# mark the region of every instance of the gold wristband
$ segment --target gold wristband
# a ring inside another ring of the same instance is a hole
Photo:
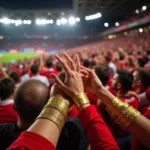
[[[55,108],[61,112],[62,114],[63,112],[64,117],[68,117],[67,116],[69,109],[69,107],[66,103],[62,98],[54,97],[52,97],[48,102],[46,106],[44,107],[46,108],[50,108],[51,107]]]
[[[61,112],[57,110],[52,108],[44,108],[40,115],[36,118],[39,119],[47,119],[51,121],[57,125],[60,131],[61,131],[61,130],[63,127],[65,120],[64,116],[60,113]]]
[[[112,104],[107,106],[107,110],[110,115],[111,115],[114,120],[115,118],[115,122],[121,126],[123,128],[128,128],[140,114],[140,112],[139,112],[132,107],[128,105],[130,104],[121,101],[117,98],[115,98],[112,103]]]
[[[87,104],[90,104],[90,102],[86,95],[84,94],[86,93],[80,93],[77,97],[76,95],[76,99],[73,100],[74,104],[79,111],[82,107],[83,106]]]

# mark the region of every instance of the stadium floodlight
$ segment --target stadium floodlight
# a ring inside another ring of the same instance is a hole
[[[68,21],[70,25],[74,25],[76,23],[76,19],[74,17],[70,17],[68,20]]]
[[[51,24],[55,23],[54,22],[51,18],[50,23]]]
[[[32,23],[31,20],[23,20],[23,24],[28,24],[28,25]]]
[[[80,22],[80,18],[78,16],[76,19],[76,22]]]
[[[61,18],[61,20],[60,18],[61,24],[65,24],[69,21],[65,18]]]
[[[61,25],[61,20],[59,18],[56,22],[56,23],[58,26]]]
[[[22,20],[16,20],[15,25],[17,26],[22,24]]]
[[[120,25],[119,22],[116,22],[115,25],[116,26],[118,27]]]
[[[10,19],[9,19],[6,17],[1,19],[1,23],[8,24],[10,24]]]
[[[134,13],[139,14],[139,10],[138,9],[134,11],[136,12]]]
[[[141,29],[140,27],[139,32],[142,33],[143,31],[142,27]]]
[[[86,21],[90,20],[97,19],[103,16],[102,15],[101,13],[95,13],[97,14],[90,15],[85,17],[85,20],[88,20]]]
[[[143,6],[142,9],[144,12],[147,8],[147,6]]]
[[[104,24],[105,27],[109,27],[109,25],[107,22],[105,23]]]

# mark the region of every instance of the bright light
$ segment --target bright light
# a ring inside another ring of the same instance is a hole
[[[3,36],[0,36],[0,40],[4,39],[3,38]]]
[[[118,27],[120,25],[119,22],[117,22],[114,24]]]
[[[60,20],[62,24],[65,24],[69,21],[65,18],[63,18]]]
[[[86,21],[90,20],[97,19],[101,17],[103,15],[100,13],[95,13],[97,14],[90,15],[85,17],[85,20],[88,20]]]
[[[76,23],[76,19],[74,17],[70,17],[68,20],[68,21],[70,25],[74,25]]]
[[[31,20],[25,20],[24,19],[23,24],[28,24],[28,25],[32,23]]]
[[[114,37],[111,35],[109,35],[108,38],[111,39]]]
[[[137,14],[139,14],[139,10],[138,9],[134,12]]]
[[[80,22],[80,18],[78,16],[76,19],[76,22]]]
[[[109,27],[109,25],[107,22],[105,23],[104,24],[105,27]]]
[[[53,23],[55,22],[51,19],[52,20],[40,19],[36,19],[36,24],[39,25],[54,24]]]
[[[147,8],[147,6],[143,6],[142,9],[144,12]]]
[[[61,25],[61,20],[59,18],[56,22],[56,23],[58,26]]]
[[[142,27],[141,29],[140,27],[139,32],[142,33],[143,31]]]

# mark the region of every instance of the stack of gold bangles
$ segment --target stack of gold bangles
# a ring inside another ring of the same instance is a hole
[[[63,98],[56,97],[52,97],[44,108],[40,114],[37,118],[38,119],[46,119],[50,120],[56,124],[60,130],[61,130],[67,117],[68,111],[69,111],[69,107],[66,103]],[[85,104],[89,104],[90,103],[88,99],[84,93],[82,93],[78,95],[73,101],[78,110],[80,110]]]
[[[113,100],[112,104],[111,104],[107,106],[107,110],[108,112],[118,125],[119,124],[123,129],[124,127],[124,129],[129,127],[140,114],[140,112],[139,112],[135,109],[132,107],[127,104],[129,103],[123,102],[117,98],[113,98],[115,99]]]
[[[52,97],[44,108],[40,114],[37,118],[38,119],[46,119],[50,120],[56,124],[60,130],[61,130],[67,117],[68,111],[69,111],[69,107],[63,99],[58,97]]]

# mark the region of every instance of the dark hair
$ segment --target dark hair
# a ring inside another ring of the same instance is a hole
[[[4,78],[0,80],[0,96],[1,100],[5,100],[6,99],[13,94],[13,93],[15,86],[15,82],[10,78]]]
[[[141,80],[142,85],[146,88],[148,88],[150,85],[150,70],[143,68],[138,68],[135,70],[139,73],[138,74],[137,78],[140,80]]]
[[[110,61],[111,61],[111,57],[109,56],[105,56],[105,60]]]
[[[19,86],[19,87],[15,93],[14,96],[14,106],[20,117],[20,119],[24,120],[25,121],[34,121],[39,114],[40,113],[47,102],[49,97],[49,91],[45,84],[37,80],[30,80],[26,82],[25,82]]]
[[[36,65],[32,65],[30,69],[33,75],[37,74],[39,70],[39,67]]]
[[[140,58],[139,57],[138,62],[139,67],[144,67],[146,63],[146,60],[144,58]]]
[[[63,71],[62,70],[62,65],[59,63],[57,63],[56,66],[56,70],[59,72]]]
[[[16,72],[12,72],[12,74],[11,72],[9,76],[16,82],[14,83],[18,83],[20,81],[20,77],[18,73]]]
[[[83,66],[87,68],[90,67],[90,61],[88,59],[84,59],[86,60],[83,60]]]
[[[51,68],[52,66],[52,59],[50,58],[46,60],[46,66],[47,68]]]
[[[150,55],[150,50],[148,50],[146,51],[147,55]]]
[[[120,83],[121,84],[124,91],[127,92],[132,88],[133,80],[133,76],[131,72],[130,74],[130,72],[126,70],[121,69],[117,71],[118,75],[118,83]]]
[[[123,54],[119,54],[119,58],[120,60],[124,60],[125,56]]]
[[[66,78],[66,76],[65,72],[60,72],[58,76],[61,81],[64,82],[65,82]]]
[[[94,69],[96,74],[101,81],[104,86],[108,83],[109,77],[109,69],[107,65],[99,64],[101,65],[96,66]]]

